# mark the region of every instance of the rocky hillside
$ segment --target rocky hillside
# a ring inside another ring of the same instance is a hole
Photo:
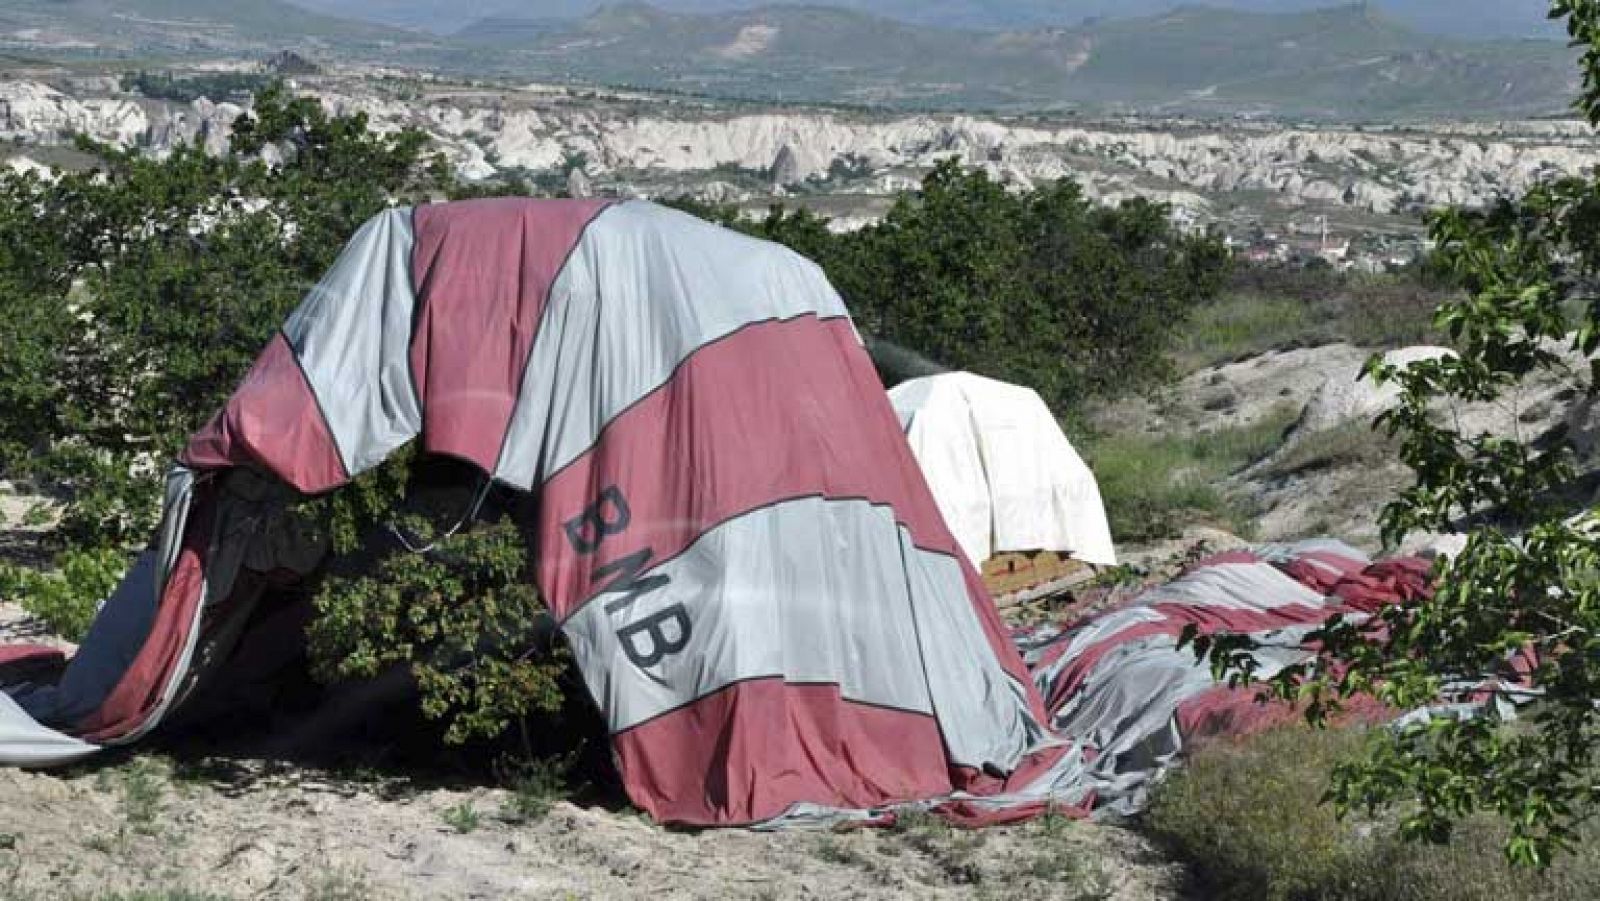
[[[1152,398],[1123,401],[1094,415],[1097,425],[1135,446],[1178,440],[1202,446],[1234,444],[1238,436],[1269,427],[1275,432],[1261,440],[1258,451],[1221,476],[1215,487],[1234,502],[1235,521],[1227,525],[1255,541],[1286,541],[1331,535],[1374,553],[1381,550],[1377,520],[1383,505],[1411,482],[1411,473],[1399,460],[1395,444],[1372,428],[1373,417],[1396,401],[1394,388],[1379,389],[1361,378],[1362,367],[1375,350],[1341,343],[1276,351],[1196,371]],[[1564,427],[1578,450],[1581,471],[1593,470],[1600,459],[1600,410],[1579,378],[1537,377],[1498,404],[1458,404],[1439,410],[1467,434],[1489,433],[1531,441]],[[1449,353],[1441,347],[1417,346],[1385,351],[1387,361],[1398,365]],[[1407,540],[1405,551],[1451,547],[1452,538],[1420,534]],[[1163,472],[1161,478],[1184,480],[1184,472]],[[1573,372],[1587,372],[1587,366],[1574,366]]]
[[[1600,163],[1600,147],[1587,125],[1559,120],[1372,128],[1346,128],[1134,119],[1091,121],[949,115],[899,115],[760,106],[732,107],[645,94],[599,93],[549,87],[469,86],[392,72],[346,70],[299,83],[335,112],[365,112],[380,128],[417,127],[429,133],[465,176],[482,179],[506,171],[561,176],[578,165],[597,189],[626,194],[692,193],[711,200],[765,204],[775,193],[835,197],[833,212],[870,217],[873,200],[913,185],[933,161],[954,155],[1021,185],[1071,175],[1106,202],[1136,195],[1167,201],[1201,222],[1270,207],[1276,216],[1411,217],[1416,210],[1447,204],[1481,204],[1499,195],[1519,193],[1540,178],[1576,174]],[[0,79],[0,138],[26,147],[64,144],[72,131],[157,152],[197,137],[214,148],[223,146],[239,105],[202,99],[186,104],[148,100],[119,90],[115,79],[34,68]]]

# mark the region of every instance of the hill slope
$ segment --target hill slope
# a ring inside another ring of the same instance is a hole
[[[1175,0],[830,0],[835,5],[899,21],[935,27],[999,30],[1074,26],[1090,18],[1151,16],[1176,6]],[[297,5],[335,15],[446,34],[461,29],[472,14],[494,18],[519,17],[559,19],[576,19],[593,11],[601,0],[481,0],[469,13],[453,0],[293,0]],[[1378,8],[1413,27],[1434,34],[1471,38],[1561,37],[1560,28],[1546,21],[1547,0],[1372,0]],[[1256,12],[1295,12],[1327,5],[1328,0],[1214,0],[1220,6]],[[682,13],[709,13],[767,5],[760,0],[656,0],[663,8]]]
[[[202,0],[8,0],[0,6],[0,44],[25,47],[34,42],[46,50],[54,44],[63,49],[122,54],[204,54],[254,52],[290,45],[335,48],[343,50],[391,48],[419,42],[419,36],[388,27],[315,13],[280,0],[235,0],[213,3]]]
[[[1576,88],[1571,51],[1554,41],[1464,42],[1420,34],[1359,4],[1288,14],[1266,14],[1192,5],[1152,18],[1107,20],[1076,27],[1009,31],[967,31],[916,25],[834,7],[785,5],[714,14],[683,14],[635,2],[609,5],[580,20],[497,14],[445,37],[324,16],[278,0],[11,0],[0,7],[0,50],[122,57],[256,55],[290,47],[325,60],[398,63],[462,75],[601,82],[761,100],[1020,110],[1081,109],[1157,113],[1246,113],[1343,119],[1528,116],[1566,112]]]
[[[974,32],[918,26],[832,7],[779,6],[713,15],[677,14],[637,2],[603,7],[592,15],[566,25],[547,19],[521,26],[503,17],[467,26],[454,39],[499,51],[508,65],[596,80],[766,98],[1014,107],[1088,106],[1161,111],[1250,111],[1343,118],[1385,118],[1397,116],[1543,114],[1564,111],[1575,87],[1569,50],[1551,41],[1465,42],[1421,35],[1359,4],[1291,14],[1262,14],[1193,5],[1151,18],[1100,22],[1080,27],[1006,32]]]

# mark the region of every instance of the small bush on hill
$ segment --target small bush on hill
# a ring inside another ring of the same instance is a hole
[[[1295,725],[1245,741],[1208,743],[1157,789],[1144,825],[1156,840],[1190,869],[1199,895],[1224,901],[1387,901],[1577,901],[1600,897],[1600,850],[1587,843],[1543,873],[1512,869],[1501,852],[1508,829],[1489,816],[1463,821],[1450,845],[1434,846],[1403,842],[1391,822],[1362,817],[1341,818],[1322,801],[1333,767],[1358,759],[1369,743],[1360,730],[1315,730]]]
[[[498,736],[511,723],[531,714],[556,712],[561,706],[566,653],[548,646],[554,631],[534,586],[528,539],[481,477],[457,461],[416,457],[410,446],[331,497],[307,502],[297,511],[329,536],[334,558],[312,597],[316,613],[307,630],[312,674],[323,682],[374,678],[391,667],[406,667],[420,691],[423,713],[446,724],[445,741],[456,744]]]
[[[220,407],[261,349],[363,221],[392,205],[497,189],[459,185],[417,131],[374,134],[362,115],[330,115],[316,102],[272,85],[256,91],[253,109],[235,123],[228,152],[213,156],[196,142],[159,159],[82,140],[93,166],[50,179],[0,172],[0,436],[0,473],[32,479],[65,502],[60,526],[44,539],[64,553],[59,576],[6,571],[32,608],[68,635],[80,634],[100,597],[109,592],[126,548],[148,539],[158,514],[162,473],[189,436]],[[876,226],[849,236],[834,235],[820,216],[783,209],[740,227],[790,246],[823,264],[865,328],[950,364],[1033,385],[1056,404],[1129,390],[1166,374],[1168,351],[1185,314],[1215,290],[1226,262],[1218,241],[1177,234],[1160,206],[1135,202],[1111,211],[1094,205],[1070,180],[1020,193],[949,161]],[[415,461],[405,455],[300,511],[328,535],[335,552],[317,592],[309,635],[313,666],[323,679],[365,679],[404,666],[420,686],[425,711],[447,722],[450,742],[491,735],[524,715],[558,706],[560,660],[526,654],[542,613],[529,577],[525,537],[504,516],[462,525],[415,519]],[[139,87],[169,93],[202,85],[154,76],[134,76]],[[393,545],[391,523],[432,549],[424,555]],[[515,179],[506,186],[520,193],[538,187]]]
[[[265,72],[229,72],[197,73],[180,76],[168,71],[139,71],[124,74],[121,79],[121,88],[126,91],[137,91],[146,97],[185,103],[204,97],[212,101],[245,100],[251,95],[268,87],[273,83],[275,76]]]

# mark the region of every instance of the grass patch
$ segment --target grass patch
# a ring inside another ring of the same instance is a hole
[[[1146,818],[1147,830],[1170,854],[1187,865],[1195,881],[1196,896],[1228,901],[1504,901],[1575,901],[1600,897],[1600,847],[1592,843],[1600,828],[1592,829],[1574,855],[1560,859],[1545,874],[1512,870],[1501,852],[1507,830],[1493,818],[1475,817],[1461,824],[1449,846],[1402,843],[1393,822],[1354,817],[1341,822],[1320,801],[1333,765],[1362,753],[1366,739],[1362,730],[1315,731],[1295,725],[1243,742],[1217,742],[1201,748],[1157,790]]]
[[[458,834],[468,834],[476,830],[481,824],[481,816],[470,801],[463,802],[447,809],[442,815],[444,822]]]
[[[160,831],[160,818],[163,808],[163,797],[172,777],[171,767],[165,762],[155,757],[140,756],[134,758],[125,766],[115,769],[102,770],[98,782],[101,790],[116,790],[119,795],[119,807],[123,820],[122,828],[143,835],[153,835]]]
[[[1184,328],[1176,353],[1181,371],[1191,371],[1300,343],[1323,343],[1332,339],[1332,330],[1319,323],[1314,311],[1304,302],[1286,297],[1268,297],[1254,294],[1230,293],[1195,311]]]
[[[1280,479],[1328,469],[1361,467],[1378,468],[1398,459],[1398,443],[1363,419],[1342,424],[1333,428],[1305,436],[1260,470],[1266,479]]]
[[[1146,541],[1176,537],[1187,523],[1208,522],[1246,536],[1253,528],[1254,509],[1222,488],[1223,478],[1269,455],[1281,445],[1285,432],[1298,414],[1286,405],[1251,425],[1198,434],[1156,436],[1100,435],[1074,441],[1096,476],[1116,541]]]
[[[577,788],[572,781],[574,772],[581,749],[575,749],[567,754],[544,757],[507,758],[500,763],[500,779],[511,794],[499,813],[502,819],[513,824],[540,820],[547,815],[557,802],[571,797]]]
[[[1324,270],[1239,266],[1230,277],[1230,286],[1213,302],[1194,310],[1187,322],[1175,354],[1181,370],[1188,371],[1280,349],[1345,341],[1359,346],[1386,349],[1437,342],[1441,337],[1432,324],[1434,309],[1453,294],[1450,286],[1432,281],[1421,273],[1373,275],[1342,274]]]

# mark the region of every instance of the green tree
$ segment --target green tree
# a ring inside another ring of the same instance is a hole
[[[1135,390],[1170,376],[1170,350],[1187,314],[1217,294],[1228,267],[1225,249],[1215,237],[1182,235],[1171,226],[1168,207],[1136,199],[1112,210],[1089,201],[1075,182],[1067,179],[1020,191],[950,159],[939,164],[916,191],[901,194],[881,222],[848,234],[833,234],[825,218],[801,209],[771,208],[763,219],[742,219],[736,208],[678,200],[675,205],[708,219],[791,247],[821,264],[866,334],[913,350],[951,368],[967,369],[1035,387],[1057,409],[1070,410],[1083,400]]]
[[[162,472],[192,433],[223,404],[263,346],[364,220],[391,205],[465,193],[419,131],[375,134],[363,115],[331,116],[317,102],[271,85],[257,94],[251,113],[235,122],[229,152],[210,155],[196,142],[160,158],[80,139],[93,165],[47,179],[25,174],[0,174],[0,403],[0,472],[34,477],[66,500],[64,519],[47,540],[61,547],[59,575],[0,565],[0,587],[64,634],[77,638],[120,576],[129,545],[147,538],[158,512]],[[297,511],[327,533],[335,553],[316,591],[316,615],[308,634],[314,674],[328,680],[374,677],[380,668],[406,666],[420,687],[425,713],[446,720],[451,741],[494,734],[515,716],[557,705],[561,656],[527,654],[538,611],[521,534],[503,521],[467,524],[456,534],[440,535],[431,553],[370,552],[366,539],[399,521],[424,534],[437,527],[414,513],[418,495],[433,489],[409,451],[326,498],[308,499]]]
[[[1366,374],[1400,389],[1399,405],[1378,419],[1378,426],[1401,439],[1401,454],[1416,481],[1381,514],[1384,537],[1391,546],[1413,531],[1467,532],[1465,550],[1435,566],[1432,597],[1386,610],[1368,622],[1332,620],[1311,637],[1317,657],[1270,680],[1269,692],[1306,703],[1308,717],[1318,723],[1353,694],[1372,694],[1398,710],[1425,707],[1500,677],[1499,698],[1525,702],[1517,722],[1507,724],[1492,714],[1473,718],[1441,716],[1401,728],[1376,731],[1367,755],[1335,770],[1328,797],[1340,810],[1398,808],[1402,835],[1445,842],[1456,824],[1477,811],[1495,812],[1511,824],[1506,856],[1519,865],[1543,866],[1574,842],[1578,827],[1597,813],[1596,746],[1600,727],[1600,520],[1575,467],[1575,447],[1563,428],[1527,439],[1466,431],[1439,412],[1442,404],[1508,399],[1530,376],[1553,375],[1594,396],[1600,385],[1600,294],[1600,177],[1552,181],[1485,210],[1447,210],[1430,217],[1439,260],[1465,290],[1437,310],[1436,325],[1453,340],[1457,355],[1398,369],[1374,358]],[[1579,106],[1592,123],[1600,124],[1600,1],[1553,0],[1551,16],[1563,19],[1581,54],[1583,85]],[[1250,682],[1249,641],[1237,636],[1196,640],[1219,672]],[[1522,685],[1510,664],[1522,654],[1537,659]],[[1574,355],[1586,363],[1575,370],[1568,361]]]
[[[162,469],[186,438],[218,408],[274,330],[327,268],[356,226],[390,204],[444,190],[450,178],[439,162],[423,154],[425,137],[415,131],[373,135],[363,116],[327,116],[317,103],[273,87],[259,94],[252,113],[236,123],[232,152],[211,156],[198,144],[179,146],[163,159],[80,139],[95,163],[85,170],[60,172],[54,180],[15,174],[0,175],[0,332],[7,348],[0,365],[0,400],[9,412],[0,426],[0,468],[44,480],[71,499],[57,539],[87,545],[143,540],[153,522]]]

